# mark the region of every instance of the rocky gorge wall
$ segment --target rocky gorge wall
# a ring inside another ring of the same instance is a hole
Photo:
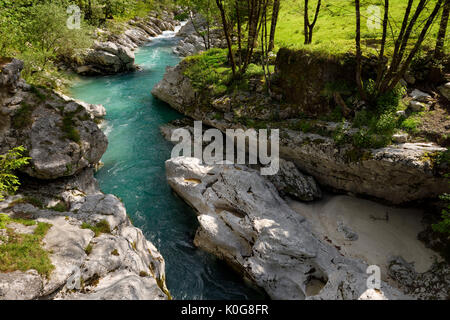
[[[22,169],[21,187],[17,195],[8,197],[0,203],[0,212],[11,219],[49,224],[49,228],[40,245],[48,253],[52,268],[48,276],[35,270],[9,270],[0,273],[0,300],[5,299],[169,299],[170,295],[165,284],[165,266],[163,258],[153,244],[146,240],[141,230],[133,226],[128,217],[123,203],[114,195],[106,195],[101,192],[93,175],[94,170],[107,147],[107,139],[97,124],[106,113],[102,106],[83,103],[49,90],[28,85],[19,75],[24,63],[15,59],[3,59],[0,63],[0,155],[17,146],[25,146],[31,159],[29,165]],[[36,225],[6,222],[5,229],[0,229],[0,245],[14,237],[20,237],[34,232]]]
[[[450,191],[447,180],[434,169],[435,164],[433,157],[446,149],[432,143],[398,143],[381,149],[366,149],[362,152],[357,150],[351,145],[338,146],[331,137],[312,133],[308,133],[284,128],[280,128],[280,157],[294,162],[300,170],[313,176],[321,185],[340,191],[379,198],[395,204],[401,204],[436,197],[446,191]],[[228,128],[246,128],[231,110],[237,106],[245,112],[247,105],[240,97],[228,96],[212,100],[204,99],[204,95],[194,89],[189,79],[184,74],[185,63],[181,62],[178,66],[168,67],[164,79],[152,89],[152,94],[183,114],[197,120],[202,120],[206,124],[219,129],[223,131]],[[326,128],[338,128],[338,123],[327,122],[322,125]]]
[[[121,26],[124,30],[122,33],[113,33],[107,30],[101,29],[96,29],[97,38],[103,40],[96,40],[92,48],[86,50],[76,57],[66,57],[65,59],[68,65],[77,73],[83,75],[93,75],[114,74],[136,70],[137,66],[134,64],[135,58],[134,51],[142,45],[151,41],[151,38],[160,35],[165,31],[173,31],[176,26],[181,24],[179,21],[175,20],[172,12],[164,11],[160,13],[149,13],[145,18],[136,17]]]

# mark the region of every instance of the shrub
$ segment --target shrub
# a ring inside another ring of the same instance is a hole
[[[446,204],[446,208],[443,209],[441,215],[442,220],[438,223],[432,225],[433,230],[440,233],[448,235],[450,235],[450,194],[444,194],[440,196],[441,201],[442,199]],[[449,174],[445,176],[449,179],[449,184],[450,182],[450,174]]]
[[[28,164],[31,158],[22,156],[25,152],[25,148],[21,146],[13,149],[9,151],[4,155],[0,155],[0,201],[4,200],[4,197],[8,195],[16,192],[20,184],[18,177],[14,175],[14,171]]]
[[[111,231],[109,223],[105,220],[102,220],[99,222],[94,226],[87,223],[86,222],[82,223],[81,229],[88,229],[92,230],[95,234],[95,237],[97,237],[103,233],[110,233]]]
[[[70,114],[64,116],[63,121],[62,130],[66,133],[65,137],[75,142],[79,143],[80,141],[80,135],[78,129],[75,127],[74,122],[73,116],[74,115]]]
[[[20,107],[17,111],[12,120],[12,124],[15,129],[22,129],[30,125],[31,125],[33,108],[29,105],[27,103],[23,102]]]

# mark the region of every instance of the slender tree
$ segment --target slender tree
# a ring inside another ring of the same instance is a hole
[[[384,55],[387,37],[387,27],[389,23],[389,0],[385,0],[384,4],[383,33],[381,43],[381,47],[378,59],[377,78],[375,84],[376,91],[370,98],[373,102],[379,96],[387,92],[392,91],[405,74],[412,60],[420,48],[444,1],[449,0],[437,0],[431,13],[422,21],[418,22],[419,17],[426,11],[427,0],[420,0],[415,10],[412,10],[414,0],[409,0],[404,15],[402,25],[400,31],[395,40],[394,51],[388,68],[385,67],[385,59]],[[367,95],[364,89],[362,79],[361,27],[360,0],[355,0],[356,22],[356,80],[359,93],[362,99],[367,101]],[[420,31],[416,39],[411,44],[411,34],[416,28]]]
[[[304,22],[305,44],[311,44],[312,42],[313,34],[313,30],[316,24],[318,17],[321,5],[321,0],[318,0],[317,5],[315,11],[314,18],[312,22],[310,22],[309,17],[309,7],[308,9],[309,4],[309,0],[305,0],[304,17]]]
[[[361,29],[360,0],[355,0],[356,20],[356,36],[355,41],[356,39],[356,80],[358,91],[360,95],[360,96],[363,100],[367,100],[366,94],[363,86],[362,77],[362,55],[360,39],[361,39]]]
[[[448,26],[448,22],[450,13],[450,0],[446,0],[444,5],[441,19],[440,26],[437,38],[435,50],[434,54],[434,58],[437,60],[441,59],[443,55],[443,50]]]
[[[222,23],[223,29],[225,36],[227,44],[229,58],[232,70],[233,77],[236,77],[236,64],[232,48],[232,42],[229,30],[230,30],[229,24],[226,15],[223,0],[216,0],[216,3],[218,8],[220,12]]]
[[[277,23],[278,19],[279,12],[280,6],[280,0],[274,0],[273,5],[272,11],[271,24],[269,42],[268,51],[272,51],[274,48],[274,44],[276,28]]]

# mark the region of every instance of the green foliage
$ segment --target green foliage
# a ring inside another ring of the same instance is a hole
[[[446,208],[442,210],[441,216],[442,220],[438,223],[432,225],[433,230],[440,233],[448,235],[450,235],[450,194],[444,194],[440,196],[440,199],[446,203]],[[445,176],[449,179],[449,184],[450,182],[450,175]]]
[[[401,125],[401,128],[409,132],[413,133],[417,133],[418,131],[417,127],[421,124],[422,121],[420,117],[416,116],[410,116],[402,121],[400,127]]]
[[[369,79],[365,85],[365,89],[369,97],[376,97],[372,104],[374,106],[377,113],[380,114],[388,112],[394,112],[398,110],[401,101],[403,97],[406,93],[406,88],[399,84],[391,91],[381,95],[379,95],[375,87],[375,80]]]
[[[198,55],[187,57],[184,61],[188,64],[183,74],[190,79],[194,88],[202,90],[203,89],[208,88],[212,89],[212,92],[216,94],[224,93],[223,91],[224,87],[226,88],[230,80],[231,73],[230,69],[225,67],[227,60],[227,51],[223,49],[212,49]]]
[[[80,141],[80,135],[78,130],[75,126],[74,120],[73,118],[73,114],[68,114],[64,116],[63,120],[62,129],[65,134],[66,134],[65,137],[77,143],[81,142]]]
[[[18,177],[14,173],[14,171],[21,168],[29,163],[30,157],[24,157],[25,148],[21,146],[13,149],[9,151],[4,155],[0,155],[0,201],[4,200],[4,197],[8,195],[16,192],[20,184]]]
[[[68,29],[67,24],[68,16],[66,12],[66,8],[58,4],[52,3],[35,4],[28,12],[29,16],[27,20],[22,23],[25,36],[30,45],[32,51],[36,52],[36,56],[42,67],[44,67],[52,60],[54,61],[58,55],[66,56],[70,56],[75,53],[77,49],[89,47],[91,43],[87,33],[87,28],[73,29]]]
[[[44,207],[43,202],[39,199],[32,196],[25,196],[23,197],[13,201],[9,206],[11,207],[22,203],[28,203],[38,208],[42,208],[41,209]]]
[[[105,233],[110,233],[111,231],[109,223],[105,220],[102,220],[95,225],[94,226],[84,222],[81,227],[83,229],[88,229],[92,230],[95,234],[95,237],[98,237],[100,234]]]
[[[54,268],[49,257],[48,252],[42,248],[42,240],[51,226],[50,224],[29,220],[17,219],[13,219],[4,214],[0,214],[0,228],[7,230],[7,237],[0,236],[1,240],[0,249],[0,272],[11,272],[16,270],[25,271],[33,269],[39,273],[48,277]],[[13,232],[15,231],[7,226],[11,223],[20,223],[29,226],[36,225],[35,231],[31,234],[20,234]]]
[[[48,209],[59,212],[64,212],[68,211],[68,208],[65,202],[61,201],[59,202],[55,205],[53,207],[49,207]]]
[[[87,255],[88,255],[92,252],[93,246],[90,242],[85,249],[86,250],[84,250]]]
[[[276,49],[283,47],[298,49],[305,49],[325,54],[329,56],[348,53],[355,50],[355,1],[345,0],[322,1],[322,7],[319,13],[318,21],[314,31],[314,37],[312,45],[304,45],[303,25],[304,1],[290,0],[282,0],[277,26],[275,45]],[[382,27],[370,30],[367,23],[367,10],[371,5],[379,6],[383,15],[382,1],[376,0],[363,0],[361,4],[361,41],[364,48],[369,54],[379,55],[379,46],[377,46],[382,35]],[[389,26],[390,34],[398,34],[408,0],[390,0],[390,22]],[[430,36],[426,38],[424,46],[433,47],[436,39],[435,35],[439,27],[439,23],[434,23],[430,31]],[[435,4],[436,0],[426,2],[426,8],[417,21],[423,21],[429,15],[431,7]],[[394,41],[388,41],[386,51],[388,57],[393,52]],[[416,39],[420,28],[412,28],[412,39]],[[310,11],[314,10],[317,1],[310,1]],[[415,7],[419,1],[414,1]]]
[[[12,124],[15,129],[22,129],[30,125],[31,125],[32,117],[31,119],[33,108],[32,106],[24,102],[22,102],[20,107],[17,111],[12,120]]]
[[[175,20],[182,21],[183,21],[187,20],[189,16],[188,12],[183,12],[174,16]]]

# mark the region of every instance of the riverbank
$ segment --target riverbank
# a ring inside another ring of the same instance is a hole
[[[271,86],[271,95],[265,95],[262,74],[243,79],[238,87],[226,88],[226,62],[222,66],[223,51],[213,50],[201,55],[185,59],[178,66],[168,68],[163,80],[152,89],[152,94],[191,119],[200,121],[223,132],[227,129],[280,129],[280,158],[292,161],[295,169],[314,178],[320,186],[328,191],[347,194],[354,197],[334,196],[311,204],[287,200],[293,210],[305,219],[306,229],[313,234],[314,239],[338,250],[343,257],[381,266],[383,280],[404,292],[421,299],[447,299],[449,283],[430,279],[446,279],[448,272],[447,265],[437,252],[425,247],[417,238],[427,226],[423,221],[428,204],[450,188],[444,174],[448,168],[443,160],[448,152],[444,140],[422,141],[419,135],[393,135],[387,146],[361,146],[353,142],[365,128],[354,128],[351,122],[340,123],[335,120],[305,118],[297,105],[281,103],[282,96],[300,92],[310,100],[321,97],[322,78],[309,79],[315,72],[311,67],[305,80],[284,79],[291,87],[280,91]],[[253,226],[253,215],[266,214],[266,207],[262,204],[256,205],[237,190],[247,187],[247,181],[239,181],[233,184],[226,178],[215,180],[205,173],[228,172],[220,166],[202,166],[187,158],[167,160],[166,166],[169,185],[197,211],[200,226],[195,237],[196,245],[226,261],[267,292],[272,297],[286,299],[292,294],[296,299],[315,298],[324,296],[338,298],[326,274],[310,276],[293,271],[299,279],[295,280],[270,264],[279,257],[261,262],[256,257],[270,257],[271,252],[260,253],[262,246],[273,248],[271,242],[283,241],[275,234],[271,239],[263,236],[270,226]],[[438,109],[445,107],[445,101],[411,88],[405,98],[408,104]],[[290,70],[291,76],[298,60],[289,59],[286,66],[277,65],[273,83],[280,84],[281,70]],[[192,70],[201,71],[196,66],[211,62],[211,77],[196,79]],[[193,132],[188,120],[160,128],[166,139],[176,127],[183,127]],[[319,289],[312,294],[307,284],[315,279],[320,282]],[[275,273],[279,282],[271,286],[263,280]],[[417,210],[396,208],[391,205],[414,206],[419,204],[422,209]],[[410,109],[397,112],[398,117],[409,117]],[[302,257],[302,263],[289,265],[292,269],[306,267]],[[280,219],[267,213],[275,225],[281,224]],[[357,289],[353,291],[353,299],[364,296]],[[320,254],[309,253],[312,260],[321,259]],[[362,196],[391,206],[356,198]],[[258,268],[251,267],[254,260],[258,260]],[[259,231],[264,239],[258,246]],[[281,194],[280,186],[273,181],[275,187]],[[301,98],[296,102],[307,106]],[[386,138],[374,134],[373,139]],[[404,280],[408,271],[412,278]],[[314,92],[303,91],[305,86]],[[332,280],[333,285],[341,280]],[[289,250],[295,250],[290,243]],[[230,197],[236,193],[237,199]]]
[[[137,72],[101,77],[92,77],[84,78],[72,88],[73,96],[84,101],[104,105],[108,112],[102,125],[109,141],[108,149],[102,157],[103,166],[95,175],[103,192],[117,195],[123,202],[134,225],[142,230],[145,236],[158,248],[165,260],[166,282],[173,299],[214,299],[225,300],[262,299],[264,295],[243,283],[240,278],[221,261],[209,254],[195,247],[193,239],[198,223],[192,210],[178,197],[172,192],[166,181],[164,163],[170,156],[172,145],[164,140],[159,131],[159,126],[180,117],[180,114],[149,94],[149,88],[155,85],[163,77],[166,67],[176,65],[180,58],[172,52],[179,42],[180,38],[174,37],[176,31],[166,31],[163,36],[158,37],[136,51],[136,62],[141,68]]]
[[[61,96],[49,90],[28,85],[20,76],[24,63],[14,58],[1,65],[0,91],[1,117],[0,129],[1,153],[20,145],[25,147],[30,157],[30,165],[23,168],[22,183],[17,195],[7,197],[0,203],[1,217],[0,243],[2,258],[0,277],[0,299],[171,299],[165,283],[165,261],[153,244],[145,239],[141,230],[133,226],[121,201],[116,196],[101,193],[92,172],[106,150],[108,142],[106,137],[97,125],[99,106],[82,103]],[[17,254],[16,249],[25,253],[25,262],[20,260],[23,254]]]

